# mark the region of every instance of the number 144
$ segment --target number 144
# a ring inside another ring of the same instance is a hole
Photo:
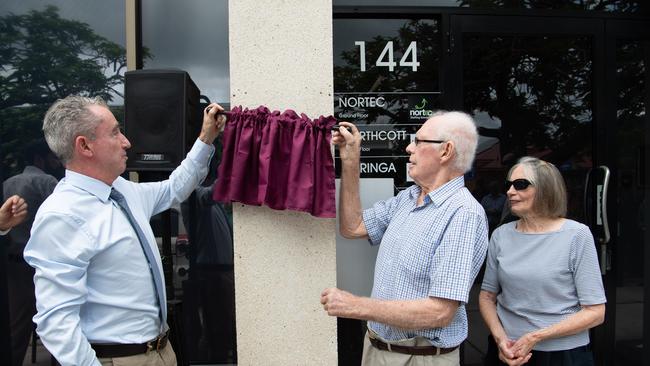
[[[388,41],[375,63],[376,67],[388,67],[388,70],[392,72],[398,64],[394,61],[393,41]],[[412,41],[404,53],[399,62],[399,67],[411,67],[412,71],[416,72],[420,64],[417,59],[417,41]],[[355,41],[355,45],[360,47],[360,72],[366,72],[366,62],[365,41]]]

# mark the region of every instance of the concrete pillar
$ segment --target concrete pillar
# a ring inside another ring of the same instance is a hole
[[[235,259],[235,281],[238,365],[337,365],[336,319],[326,316],[319,302],[321,289],[336,285],[336,265],[335,220],[315,218],[307,214],[288,211],[277,211],[264,207],[247,206],[235,203],[233,208]],[[332,5],[330,1],[279,0],[266,1],[251,0],[229,1],[229,28],[231,104],[254,108],[261,105],[280,110],[291,108],[313,118],[333,113]]]

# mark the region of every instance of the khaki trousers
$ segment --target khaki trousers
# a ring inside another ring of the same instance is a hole
[[[177,362],[175,354],[171,345],[168,343],[166,347],[159,351],[154,351],[142,354],[132,356],[113,358],[98,358],[102,366],[176,366]]]
[[[368,333],[367,333],[364,340],[364,345],[362,362],[362,366],[456,366],[460,366],[459,350],[458,348],[450,353],[439,355],[422,356],[418,355],[411,355],[400,353],[381,350],[377,349],[370,343]],[[412,346],[431,346],[430,342],[424,338],[420,337],[404,340],[387,342],[380,337],[374,335],[372,336],[385,342],[397,345]]]

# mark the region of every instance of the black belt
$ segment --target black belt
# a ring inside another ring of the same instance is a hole
[[[95,351],[97,358],[109,358],[124,357],[147,353],[153,351],[159,351],[165,348],[168,342],[168,332],[165,332],[165,334],[161,335],[150,341],[142,344],[91,344],[91,346]]]
[[[446,354],[452,352],[458,348],[458,346],[450,348],[440,348],[433,346],[409,346],[389,344],[375,338],[369,336],[370,341],[373,346],[378,349],[393,352],[412,355],[437,355]]]

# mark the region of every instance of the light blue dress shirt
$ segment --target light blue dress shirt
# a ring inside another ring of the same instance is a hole
[[[410,300],[434,297],[459,301],[460,305],[450,325],[446,327],[416,330],[407,330],[376,322],[368,321],[368,327],[385,340],[394,341],[413,338],[417,336],[427,338],[434,346],[446,348],[458,346],[467,336],[467,317],[465,307],[472,284],[484,260],[488,245],[488,226],[484,209],[464,186],[464,179],[461,175],[426,195],[423,204],[417,207],[417,200],[421,190],[419,186],[414,185],[390,199],[376,203],[373,207],[364,211],[363,218],[371,244],[381,244],[376,261],[372,297],[385,300]]]
[[[160,323],[157,295],[149,265],[133,228],[117,204],[108,198],[112,187],[93,178],[67,170],[66,175],[37,212],[30,238],[24,252],[25,259],[35,270],[34,278],[37,303],[37,313],[34,318],[39,336],[46,347],[62,366],[73,365],[100,365],[90,343],[120,343],[125,344],[144,343],[156,337],[167,326]],[[185,159],[166,181],[147,183],[134,183],[119,177],[111,185],[124,195],[132,212],[148,240],[149,245],[157,245],[149,221],[151,217],[186,199],[207,174],[208,164],[214,148],[197,140]],[[157,266],[162,267],[158,249],[154,248]]]

